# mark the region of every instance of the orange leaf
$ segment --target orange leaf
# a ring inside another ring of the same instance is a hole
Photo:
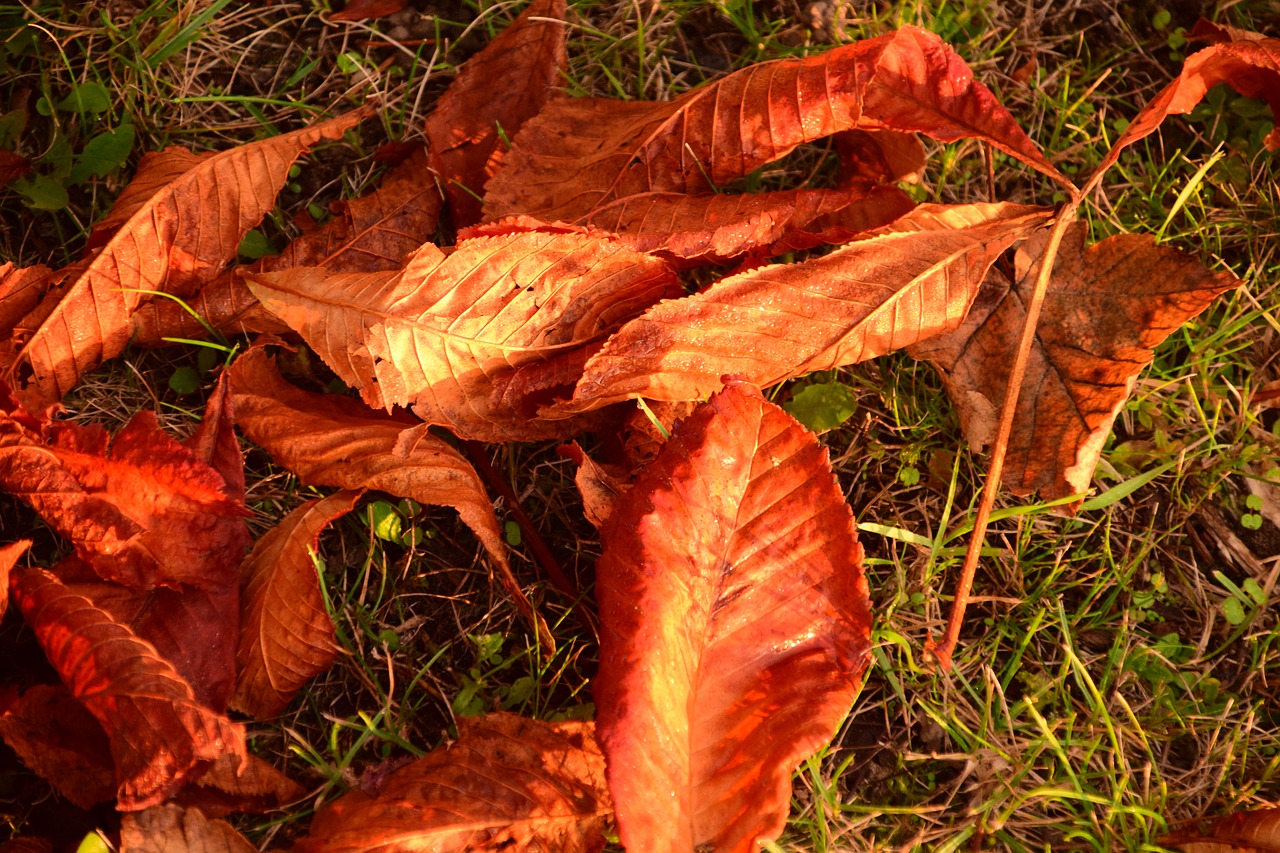
[[[1280,849],[1280,808],[1273,807],[1247,811],[1236,811],[1212,821],[1173,832],[1159,839],[1159,844],[1188,853],[1277,853]]]
[[[234,432],[234,414],[232,410],[230,380],[224,371],[219,377],[213,391],[210,395],[199,428],[183,443],[196,458],[220,474],[224,480],[226,496],[238,505],[244,506],[246,489],[243,456]]]
[[[792,769],[832,738],[855,696],[869,650],[871,616],[852,515],[817,438],[753,389],[733,382],[678,425],[656,460],[618,501],[603,529],[596,588],[602,626],[600,668],[595,685],[599,729],[622,841],[629,850],[683,850],[752,851],[782,830],[789,810]]]
[[[531,423],[523,414],[492,404],[506,377],[522,366],[548,360],[601,339],[662,297],[682,292],[666,263],[611,240],[578,232],[518,233],[465,240],[447,257],[435,246],[424,246],[400,273],[326,275],[321,271],[307,268],[250,277],[250,287],[263,303],[296,330],[347,385],[359,389],[367,403],[376,408],[410,406],[424,421],[447,426],[461,437],[489,441],[528,440],[564,434],[565,426]]]
[[[482,189],[498,168],[505,146],[500,147],[501,135],[511,139],[525,122],[537,115],[560,81],[567,64],[564,18],[565,0],[535,0],[497,37],[465,63],[426,121],[426,136],[430,143],[431,167],[441,179],[449,199],[454,228],[469,226],[480,219]]]
[[[285,709],[295,693],[311,678],[329,668],[337,654],[333,624],[325,608],[312,556],[323,528],[352,509],[362,493],[355,491],[341,491],[326,498],[309,501],[291,512],[259,540],[241,568],[244,581],[241,634],[237,656],[239,674],[231,706],[259,720],[274,717]]]
[[[125,815],[121,821],[120,840],[120,853],[172,853],[177,850],[186,853],[256,853],[257,848],[224,821],[206,818],[200,810],[165,803],[134,814]]]
[[[330,20],[342,22],[356,21],[389,16],[401,11],[407,4],[407,0],[352,0],[345,5],[343,9],[330,15]]]
[[[1085,248],[1086,225],[1075,222],[1063,240],[1045,298],[1010,437],[1002,481],[1015,494],[1024,495],[1039,491],[1042,498],[1053,499],[1086,491],[1112,423],[1132,391],[1138,374],[1152,361],[1152,349],[1187,320],[1204,310],[1217,295],[1240,284],[1231,272],[1211,273],[1191,256],[1159,245],[1148,235],[1119,235]],[[1018,282],[1011,290],[991,279],[962,327],[950,335],[922,343],[911,350],[913,357],[931,360],[940,370],[969,442],[979,450],[994,437],[1011,365],[1024,323],[1025,303],[1031,291],[1047,237],[1036,234],[1017,251]]]
[[[502,712],[470,720],[459,719],[459,741],[394,772],[374,796],[355,790],[318,811],[308,836],[297,843],[295,853],[359,853],[398,850],[430,850],[439,853],[494,853],[511,850],[545,850],[560,853],[593,853],[602,849],[611,808],[604,782],[604,761],[593,735],[593,724],[578,722],[545,723]]]
[[[618,331],[588,363],[572,399],[543,410],[543,417],[562,417],[638,396],[663,401],[701,400],[718,388],[720,376],[733,373],[762,388],[795,376],[873,358],[960,326],[987,268],[1003,250],[1047,220],[1047,210],[1027,206],[982,204],[951,207],[923,204],[884,232],[802,263],[767,266],[722,280],[695,296],[662,302]]]
[[[19,540],[0,548],[0,616],[3,616],[7,609],[8,599],[8,582],[10,574],[20,557],[31,544],[31,540]]]
[[[101,576],[138,590],[186,582],[216,590],[233,583],[248,538],[243,519],[248,511],[227,497],[224,476],[196,459],[193,454],[161,431],[152,412],[140,412],[111,440],[101,427],[84,427],[60,421],[43,427],[52,440],[47,440],[24,423],[25,412],[0,406],[0,486],[32,506],[57,533],[74,543],[78,554]]]
[[[250,753],[245,760],[239,761],[233,756],[225,755],[215,761],[209,770],[183,788],[174,799],[177,804],[200,809],[206,816],[217,817],[240,812],[263,813],[276,810],[301,799],[306,792],[303,788],[272,765]]]
[[[244,728],[198,703],[189,684],[149,645],[82,596],[72,593],[52,573],[28,568],[13,575],[11,594],[64,683],[107,732],[119,784],[118,807],[123,810],[139,810],[163,801],[222,755],[245,756]]]
[[[629,102],[563,97],[553,100],[521,130],[501,168],[487,187],[484,212],[487,220],[523,213],[548,221],[576,221],[607,204],[634,194],[653,192],[704,193],[726,185],[783,156],[801,144],[855,128],[922,133],[947,142],[967,136],[983,139],[1065,184],[1070,184],[1045,158],[986,87],[973,79],[971,70],[935,34],[910,26],[880,37],[837,48],[822,55],[756,64],[668,102]]]
[[[17,269],[12,263],[0,264],[0,335],[9,335],[22,320],[37,307],[46,291],[60,276],[41,264]]]
[[[452,506],[480,541],[515,604],[548,648],[555,648],[549,632],[511,573],[499,525],[481,479],[467,460],[449,444],[427,432],[426,425],[409,417],[392,417],[365,410],[348,397],[310,394],[286,383],[262,348],[252,348],[233,362],[231,372],[238,422],[246,435],[307,484],[352,489],[372,489],[415,500],[422,504]]]
[[[0,734],[28,768],[44,779],[69,801],[85,810],[114,798],[116,787],[115,772],[106,734],[91,714],[61,685],[36,685],[27,690],[0,718]]]
[[[235,256],[241,238],[274,206],[276,191],[285,182],[291,162],[320,140],[338,138],[369,113],[360,110],[305,129],[203,157],[172,148],[153,157],[174,159],[180,165],[152,167],[151,176],[163,173],[168,180],[162,183],[149,178],[144,182],[145,201],[133,196],[126,199],[131,215],[76,278],[59,303],[23,347],[5,377],[17,389],[23,366],[32,370],[31,386],[43,398],[56,400],[77,383],[81,374],[123,351],[129,337],[131,315],[145,298],[143,290],[188,295],[216,276]]]

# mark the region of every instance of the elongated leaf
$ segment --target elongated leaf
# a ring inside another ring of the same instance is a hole
[[[466,62],[429,117],[425,129],[430,145],[431,167],[444,183],[455,229],[470,225],[480,220],[482,189],[495,172],[504,153],[503,139],[514,137],[524,123],[537,114],[560,83],[567,64],[564,0],[535,0],[496,38]]]
[[[8,582],[9,576],[17,561],[31,544],[31,540],[20,540],[0,547],[0,618],[6,613],[8,601]]]
[[[1087,491],[1102,448],[1115,419],[1133,389],[1137,376],[1153,359],[1152,349],[1190,318],[1204,310],[1217,295],[1240,284],[1231,272],[1211,273],[1192,257],[1157,244],[1147,235],[1120,235],[1085,248],[1086,225],[1077,222],[1066,236],[1058,254],[1019,399],[1002,480],[1016,494],[1038,493],[1049,500]],[[991,281],[963,326],[953,334],[922,343],[910,351],[914,357],[928,359],[939,368],[970,443],[980,449],[994,438],[1014,352],[1023,330],[1025,309],[1046,239],[1038,234],[1020,248],[1017,257],[1018,282],[1011,290]]]
[[[627,102],[580,98],[556,98],[524,127],[486,192],[484,213],[487,220],[525,213],[546,221],[576,221],[607,204],[636,194],[654,192],[702,193],[718,189],[781,157],[799,145],[854,128],[918,132],[943,140],[971,137],[983,139],[1054,178],[1068,184],[958,56],[935,35],[909,25],[893,33],[835,49],[819,56],[760,63],[668,102]]]
[[[604,848],[604,831],[611,809],[604,781],[604,760],[594,739],[592,723],[573,722],[546,723],[497,712],[474,720],[459,720],[459,740],[393,773],[374,797],[357,790],[322,808],[311,825],[310,835],[295,846],[295,853],[369,853],[373,851],[428,850],[438,853],[493,853],[512,850],[544,850],[559,853],[594,853]]]
[[[291,512],[259,540],[243,565],[243,615],[237,659],[239,674],[231,706],[259,720],[281,714],[295,693],[311,678],[329,668],[338,653],[332,622],[325,608],[312,556],[323,528],[352,509],[362,493],[355,491],[341,491],[326,498],[309,501]]]
[[[530,422],[524,414],[493,405],[504,379],[520,367],[550,359],[600,340],[662,297],[681,292],[672,273],[660,259],[638,253],[620,243],[578,232],[518,233],[463,241],[448,257],[431,245],[422,248],[399,274],[331,275],[310,268],[250,277],[251,287],[264,304],[294,328],[347,384],[360,390],[366,402],[375,407],[410,406],[425,421],[446,426],[462,437],[489,441],[528,440],[564,433],[564,427]]]
[[[600,669],[595,683],[599,736],[608,761],[608,778],[623,844],[631,851],[751,851],[780,832],[788,815],[793,767],[833,737],[855,694],[869,651],[871,615],[851,513],[817,438],[754,390],[733,383],[679,424],[651,467],[617,501],[603,529],[596,588],[602,624]]]
[[[1014,205],[970,205],[950,208],[924,204],[893,225],[891,230],[802,263],[769,266],[721,280],[699,295],[661,303],[620,329],[588,363],[572,400],[543,409],[543,417],[560,417],[638,396],[667,401],[703,399],[718,387],[721,375],[734,374],[762,387],[815,370],[829,369],[875,357],[960,326],[988,267],[1002,251],[1046,221],[1047,210]]]
[[[555,648],[550,634],[511,573],[499,525],[481,479],[469,462],[447,443],[429,433],[423,423],[407,416],[393,417],[366,410],[348,396],[308,394],[284,381],[263,349],[254,347],[238,358],[231,369],[237,419],[244,433],[305,483],[349,489],[371,489],[413,499],[422,504],[452,506],[481,543],[514,603],[548,648]]]
[[[243,728],[200,704],[185,680],[151,647],[82,596],[70,592],[54,575],[42,570],[28,569],[15,573],[11,585],[12,596],[66,686],[107,732],[119,782],[118,807],[123,810],[139,810],[163,801],[222,755],[245,756]]]
[[[56,400],[77,383],[81,374],[123,351],[129,335],[130,317],[144,297],[140,291],[162,291],[186,296],[216,276],[235,256],[240,240],[269,211],[293,161],[320,140],[337,138],[368,114],[362,110],[305,129],[204,157],[173,153],[186,167],[169,170],[178,176],[164,183],[147,180],[145,201],[128,200],[129,208],[137,207],[82,272],[8,368],[6,378],[14,387],[26,387],[21,377],[27,367],[33,373],[30,383],[42,398]]]

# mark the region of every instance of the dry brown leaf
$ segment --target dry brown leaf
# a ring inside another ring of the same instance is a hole
[[[448,257],[433,246],[423,246],[402,272],[331,276],[309,268],[252,276],[249,284],[262,303],[292,326],[342,379],[375,408],[410,406],[424,421],[448,427],[461,437],[487,441],[530,440],[564,435],[566,426],[528,421],[524,413],[499,406],[503,381],[520,367],[553,358],[600,340],[660,298],[682,291],[666,263],[614,241],[577,232],[520,232],[463,241]]]
[[[11,263],[0,264],[0,336],[8,336],[23,319],[36,308],[47,290],[60,278],[61,274],[41,265],[17,268]]]
[[[213,763],[210,769],[188,784],[175,796],[173,802],[184,807],[197,808],[208,817],[220,817],[235,813],[264,813],[280,809],[301,799],[307,791],[272,765],[250,753],[244,761],[237,761],[234,756],[223,756]]]
[[[143,809],[169,798],[191,778],[200,774],[224,754],[243,758],[246,752],[243,727],[197,702],[190,685],[149,645],[82,596],[69,591],[54,575],[40,569],[24,569],[14,574],[10,587],[15,602],[68,689],[107,732],[119,787],[117,793],[118,809],[129,811]]]
[[[425,129],[430,144],[431,166],[442,182],[449,199],[453,227],[462,228],[480,220],[483,188],[499,166],[505,149],[502,138],[511,139],[525,122],[537,115],[560,82],[567,64],[564,0],[535,0],[501,33],[482,50],[467,60],[428,118]]]
[[[81,374],[123,351],[130,335],[130,317],[150,290],[187,296],[215,277],[235,256],[242,237],[274,206],[276,193],[294,160],[320,140],[337,138],[369,114],[361,110],[301,130],[204,157],[170,151],[153,156],[180,159],[181,167],[154,167],[151,175],[181,173],[164,183],[144,180],[145,202],[129,196],[125,205],[134,211],[73,281],[63,297],[6,368],[5,378],[12,387],[25,389],[46,400],[57,400],[77,383]]]
[[[121,821],[120,840],[120,853],[256,853],[257,848],[225,821],[207,818],[197,809],[171,804],[164,804],[124,816]]]
[[[754,65],[668,102],[630,102],[564,97],[553,99],[516,137],[511,150],[486,190],[484,214],[489,221],[523,213],[547,221],[576,221],[603,206],[632,195],[654,192],[703,193],[718,189],[787,154],[798,145],[855,128],[923,133],[946,142],[969,136],[982,139],[1067,185],[1071,185],[1045,158],[986,87],[973,79],[971,69],[934,34],[908,25],[895,32],[802,59],[784,59]]]
[[[1157,244],[1147,235],[1119,235],[1085,248],[1085,223],[1074,223],[1063,241],[1043,306],[1014,421],[1002,481],[1014,494],[1025,495],[1038,491],[1045,500],[1086,492],[1103,445],[1140,372],[1152,361],[1154,347],[1223,292],[1240,284],[1231,272],[1210,273],[1193,257]],[[993,439],[1013,357],[1024,324],[1026,300],[1031,290],[1047,237],[1037,234],[1019,249],[1015,263],[1019,280],[1012,290],[991,277],[963,326],[953,334],[921,343],[910,350],[913,357],[926,359],[938,366],[970,444],[980,449]]]
[[[577,467],[574,480],[582,500],[584,514],[589,523],[598,531],[608,519],[618,498],[628,490],[630,485],[622,471],[609,470],[589,457],[576,441],[558,448],[559,454],[572,460]]]
[[[1187,853],[1280,853],[1280,808],[1273,807],[1246,811],[1236,811],[1212,821],[1201,821],[1197,824],[1171,833],[1159,839],[1159,844]]]
[[[30,688],[0,716],[0,735],[30,770],[44,779],[68,801],[84,810],[115,798],[117,785],[114,766],[106,733],[91,714],[61,685],[37,685]]]
[[[417,850],[450,853],[495,853],[518,850],[593,853],[603,849],[611,808],[604,780],[604,760],[594,738],[592,723],[575,722],[548,723],[497,712],[475,719],[459,719],[459,741],[394,772],[374,796],[356,790],[319,810],[308,836],[299,842],[294,853],[364,853]]]
[[[733,382],[678,425],[655,461],[617,501],[603,529],[596,588],[602,626],[599,671],[595,683],[599,737],[608,761],[608,778],[623,844],[630,850],[750,852],[780,834],[788,815],[794,767],[833,738],[854,697],[869,655],[871,615],[851,512],[817,437],[750,388]]]
[[[320,533],[333,521],[351,510],[362,493],[358,491],[340,491],[326,498],[312,500],[293,510],[259,540],[241,568],[243,583],[241,633],[237,654],[238,678],[230,706],[259,720],[280,715],[297,691],[314,676],[327,670],[337,656],[334,628],[325,606],[311,554],[317,549]]]
[[[621,328],[588,363],[572,399],[542,410],[543,417],[563,417],[638,396],[661,401],[700,400],[719,388],[722,375],[735,374],[762,388],[808,372],[860,362],[954,329],[960,325],[990,264],[1010,245],[1046,222],[1050,212],[1041,208],[1002,204],[950,206],[922,205],[884,232],[801,263],[768,266],[721,280],[695,296],[663,302]]]

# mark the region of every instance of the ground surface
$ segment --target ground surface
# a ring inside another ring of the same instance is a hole
[[[865,364],[836,376],[858,393],[858,410],[845,426],[823,435],[864,536],[877,628],[867,683],[835,743],[796,774],[792,820],[778,850],[1151,850],[1171,823],[1280,801],[1280,622],[1274,589],[1280,570],[1280,425],[1258,390],[1279,378],[1280,170],[1260,144],[1271,122],[1259,105],[1216,90],[1199,110],[1126,153],[1087,212],[1097,238],[1120,232],[1150,232],[1245,281],[1162,347],[1118,423],[1095,480],[1095,495],[1158,471],[1131,494],[1072,518],[1009,498],[992,530],[954,672],[944,676],[921,666],[924,640],[939,633],[986,461],[966,448],[936,375],[903,356]],[[96,78],[110,93],[105,125],[133,124],[138,136],[121,168],[67,189],[65,208],[34,210],[32,196],[0,188],[0,260],[62,264],[76,255],[143,153],[172,143],[214,149],[299,125],[371,94],[387,105],[383,119],[365,125],[361,147],[329,148],[303,164],[261,234],[279,247],[299,210],[353,193],[379,169],[372,156],[383,141],[420,136],[424,117],[458,65],[519,11],[519,4],[414,2],[395,18],[358,25],[328,23],[318,4],[94,0],[80,4],[34,3],[0,10],[1,112],[29,108],[26,129],[0,125],[29,156],[86,145],[92,129],[71,115],[41,116],[34,103]],[[387,509],[368,505],[325,544],[329,587],[346,654],[276,725],[255,727],[253,745],[315,792],[290,814],[240,820],[240,827],[264,847],[304,832],[312,804],[339,792],[380,761],[433,748],[447,736],[455,715],[499,707],[541,717],[588,716],[595,647],[566,619],[556,627],[559,654],[542,660],[476,558],[474,540],[444,512],[403,512],[402,525],[431,536],[412,546],[377,537],[370,524]],[[653,2],[573,2],[569,75],[576,90],[599,96],[662,99],[755,60],[814,51],[910,22],[933,29],[954,46],[1068,175],[1086,175],[1128,118],[1176,72],[1189,48],[1180,37],[1212,5],[1105,2],[1023,3]],[[131,352],[89,379],[67,402],[70,417],[117,426],[140,408],[156,408],[175,434],[189,433],[213,378],[199,348]],[[579,511],[570,466],[548,445],[492,447],[489,456],[564,568],[587,585],[597,546]],[[0,810],[12,832],[55,832],[66,842],[116,820],[108,810],[82,814],[59,802],[7,754],[0,765]],[[979,148],[936,145],[918,197],[942,201],[985,199],[989,190]],[[306,497],[289,476],[250,451],[250,500],[260,532]],[[62,548],[20,503],[0,495],[0,541],[36,532],[35,563],[51,564]],[[1004,167],[993,180],[997,199],[1052,204],[1053,189],[1024,170]],[[1217,20],[1280,34],[1280,15],[1272,3],[1243,2],[1218,11]],[[526,542],[515,546],[517,570],[554,622],[565,606],[540,579]],[[8,616],[0,643],[31,645],[14,613]],[[197,390],[179,394],[169,383],[179,369],[196,370]],[[942,549],[912,544],[935,536],[946,517],[956,534]],[[1221,153],[1181,205],[1178,197],[1215,152]],[[810,170],[802,154],[780,169]]]

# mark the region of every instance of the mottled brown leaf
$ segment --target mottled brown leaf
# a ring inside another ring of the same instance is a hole
[[[504,138],[513,138],[525,122],[537,115],[560,82],[567,63],[564,0],[535,0],[502,33],[465,63],[426,121],[426,136],[430,143],[430,164],[444,184],[455,229],[470,225],[480,220],[483,188],[498,168],[505,150]]]
[[[293,510],[259,540],[242,566],[242,620],[237,660],[239,673],[231,706],[257,719],[266,719],[282,713],[296,692],[314,676],[327,670],[337,655],[333,624],[325,608],[313,558],[322,529],[352,509],[362,493],[354,490],[338,492],[326,498],[312,500]]]
[[[934,34],[908,25],[895,32],[809,57],[756,64],[668,102],[628,102],[564,97],[553,99],[520,133],[486,191],[484,214],[488,220],[524,213],[548,221],[576,221],[600,207],[634,194],[654,192],[704,193],[726,185],[787,154],[798,145],[855,128],[921,133],[946,141],[970,136],[985,140],[1056,179],[1069,183],[1045,158],[986,87],[973,79],[971,69]]]
[[[0,734],[28,768],[44,779],[67,800],[83,809],[89,809],[99,803],[114,799],[117,786],[114,766],[106,734],[93,716],[61,685],[37,685],[27,690],[0,718]]]
[[[220,817],[235,813],[263,813],[276,810],[301,799],[306,792],[302,787],[272,765],[250,753],[242,762],[233,756],[225,755],[214,762],[210,769],[188,784],[174,797],[174,802],[182,806],[197,808],[208,817]]]
[[[559,454],[572,460],[577,467],[574,479],[582,501],[584,514],[589,523],[597,529],[601,528],[611,513],[618,498],[628,490],[630,485],[624,473],[615,469],[607,469],[587,455],[576,441],[558,448]]]
[[[618,502],[603,529],[596,587],[602,625],[600,668],[595,684],[599,732],[622,840],[628,850],[680,850],[752,851],[782,831],[789,810],[792,769],[832,738],[855,696],[871,645],[869,602],[852,515],[817,438],[754,390],[734,382],[679,424],[655,461]]]
[[[1205,309],[1217,295],[1240,284],[1231,272],[1210,273],[1193,257],[1156,244],[1148,235],[1119,235],[1085,248],[1086,225],[1076,222],[1063,240],[1049,285],[1019,399],[1002,480],[1013,493],[1023,495],[1038,491],[1045,500],[1086,492],[1103,445],[1140,372],[1152,361],[1154,348],[1182,324]],[[1017,251],[1017,284],[1011,289],[992,276],[963,326],[950,335],[922,343],[911,350],[912,356],[932,361],[940,369],[949,395],[958,409],[966,437],[978,449],[993,440],[1014,354],[1024,326],[1025,309],[1047,238],[1044,234],[1032,237]]]
[[[731,373],[761,387],[816,370],[830,369],[875,357],[959,327],[989,266],[1002,251],[1047,220],[1047,210],[1017,205],[984,204],[951,207],[922,205],[887,231],[801,263],[768,266],[721,280],[695,296],[665,301],[622,327],[588,363],[572,399],[543,410],[543,417],[561,417],[638,396],[662,401],[702,400],[720,386],[720,377]]]
[[[479,540],[516,605],[546,645],[555,647],[545,623],[537,616],[510,570],[499,525],[481,478],[467,460],[449,444],[427,432],[426,425],[408,416],[390,416],[368,410],[348,396],[311,394],[286,383],[262,348],[252,348],[236,360],[231,369],[237,419],[244,433],[304,483],[350,489],[373,489],[416,500],[422,504],[452,506]]]
[[[419,850],[437,853],[493,853],[518,850],[542,850],[560,853],[595,853],[603,848],[611,808],[604,782],[604,760],[594,739],[592,723],[573,722],[548,723],[497,712],[474,720],[459,719],[459,740],[393,773],[375,797],[357,790],[322,808],[311,825],[310,835],[299,842],[294,853],[362,853]]]
[[[61,275],[42,265],[18,268],[11,263],[0,264],[0,336],[7,336],[37,306],[47,290]]]
[[[120,835],[120,853],[256,853],[257,848],[225,821],[207,818],[200,810],[172,804],[162,804],[122,817]]]
[[[308,268],[251,276],[251,287],[262,303],[292,326],[348,385],[360,390],[366,402],[377,409],[409,405],[424,421],[447,426],[461,437],[487,441],[530,440],[564,434],[566,426],[529,421],[523,413],[497,406],[504,379],[523,366],[553,358],[602,339],[662,297],[682,292],[666,263],[614,241],[577,232],[521,232],[464,241],[447,257],[432,245],[424,246],[400,273],[326,275],[323,271]]]
[[[123,810],[139,810],[161,802],[223,755],[245,756],[244,728],[198,703],[189,684],[154,649],[85,598],[69,591],[55,576],[43,570],[27,569],[15,573],[11,585],[12,596],[68,690],[84,705],[108,734],[118,782],[118,807]]]
[[[6,149],[0,149],[0,187],[26,175],[31,170],[31,162],[28,158]]]
[[[248,144],[212,156],[178,155],[188,167],[166,184],[147,183],[148,195],[80,273],[60,301],[7,368],[5,379],[15,388],[27,387],[44,399],[58,400],[85,372],[123,351],[130,333],[130,317],[150,290],[187,296],[212,279],[234,258],[241,239],[274,206],[276,191],[284,183],[292,161],[321,140],[337,138],[368,114],[362,110],[291,133]],[[22,381],[26,367],[32,371],[30,383]]]

